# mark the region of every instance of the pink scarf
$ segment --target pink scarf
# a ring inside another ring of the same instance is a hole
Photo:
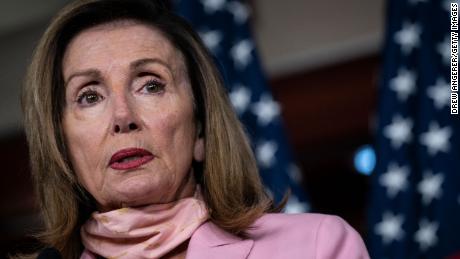
[[[198,188],[194,197],[190,197],[166,204],[155,204],[139,208],[123,208],[103,213],[95,212],[81,228],[81,239],[86,248],[79,259],[95,259],[98,255],[108,258],[160,258],[190,238],[194,231],[204,222],[208,219],[208,213],[205,204],[202,199]]]

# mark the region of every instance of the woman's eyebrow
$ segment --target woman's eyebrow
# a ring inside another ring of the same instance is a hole
[[[131,70],[135,70],[144,65],[152,63],[157,63],[165,67],[172,73],[173,71],[170,65],[166,62],[161,59],[155,58],[144,58],[132,62],[130,65]]]
[[[166,62],[160,59],[156,58],[143,58],[145,59],[141,59],[131,62],[130,66],[131,70],[135,70],[144,65],[152,63],[156,63],[161,65],[165,67],[172,73],[172,69],[170,65]],[[101,73],[99,70],[95,69],[88,69],[86,70],[78,71],[70,75],[64,84],[65,88],[73,78],[81,76],[89,76],[99,78],[101,78]]]
[[[101,74],[99,70],[95,69],[88,69],[86,70],[78,71],[70,75],[66,81],[64,82],[64,86],[67,87],[67,86],[72,79],[76,77],[83,76],[89,76],[97,78],[100,78],[101,76]]]

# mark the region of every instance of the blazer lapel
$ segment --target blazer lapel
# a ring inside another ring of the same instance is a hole
[[[187,251],[186,259],[222,259],[226,258],[239,259],[243,259],[247,258],[253,246],[254,242],[252,239],[242,239],[239,237],[226,232],[214,224],[209,220],[197,229],[191,237]]]

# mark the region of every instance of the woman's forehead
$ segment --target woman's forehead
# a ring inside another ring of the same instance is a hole
[[[182,53],[176,49],[167,37],[156,27],[134,20],[119,20],[102,24],[86,29],[77,34],[69,43],[64,54],[63,65],[64,75],[70,70],[88,66],[101,65],[105,62],[110,61],[117,61],[124,60],[126,63],[136,59],[147,58],[153,58],[160,59],[169,64],[173,70],[184,69],[184,62]]]

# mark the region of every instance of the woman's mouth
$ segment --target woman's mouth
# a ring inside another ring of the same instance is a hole
[[[129,148],[120,150],[113,155],[110,160],[109,165],[112,169],[119,170],[123,170],[134,169],[139,167],[151,161],[154,157],[152,153],[144,149],[138,148]]]

